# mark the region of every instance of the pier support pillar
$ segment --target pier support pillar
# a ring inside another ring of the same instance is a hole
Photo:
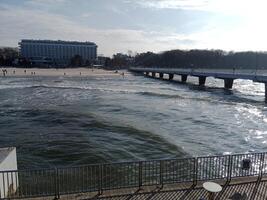
[[[181,79],[182,83],[185,83],[187,80],[187,75],[181,75]]]
[[[149,72],[145,72],[145,75],[148,76],[149,76]]]
[[[173,80],[174,74],[169,74],[169,80]]]
[[[205,85],[206,77],[204,76],[200,76],[199,79],[199,86],[204,86]]]
[[[152,77],[155,77],[156,73],[154,72],[152,72]]]
[[[164,75],[163,73],[159,73],[159,76],[162,80]]]
[[[267,103],[267,82],[265,82],[265,103]]]
[[[232,88],[234,79],[229,79],[231,78],[228,79],[224,79],[224,88],[227,89],[231,89]]]

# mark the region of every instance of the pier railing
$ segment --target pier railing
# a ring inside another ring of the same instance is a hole
[[[88,165],[73,167],[46,169],[9,171],[0,171],[0,199],[9,198],[23,198],[47,196],[54,196],[59,199],[60,195],[68,194],[94,192],[101,194],[103,191],[115,189],[130,188],[140,188],[144,186],[156,185],[161,186],[168,184],[188,182],[189,183],[195,184],[199,181],[222,179],[226,181],[239,177],[254,176],[262,176],[267,174],[267,153],[251,153],[247,154],[241,154],[203,157],[176,159],[128,162]]]

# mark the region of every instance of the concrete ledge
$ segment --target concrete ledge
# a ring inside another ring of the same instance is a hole
[[[18,174],[13,171],[18,171],[17,170],[17,161],[16,148],[14,147],[8,147],[6,148],[0,148],[0,198],[6,198],[16,192],[18,185]],[[14,172],[9,172],[7,171],[12,171]]]

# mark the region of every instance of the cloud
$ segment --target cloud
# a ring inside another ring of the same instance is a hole
[[[207,0],[136,0],[135,2],[140,5],[145,7],[159,9],[203,9],[207,6],[209,1]],[[129,0],[126,2],[134,2],[130,0]]]
[[[41,6],[52,4],[60,4],[68,2],[66,1],[71,1],[69,0],[29,0],[25,2],[27,3],[25,4],[31,5],[38,6],[42,5]]]
[[[142,51],[160,51],[174,48],[178,48],[193,41],[192,41],[184,35],[180,35],[175,33],[160,32],[126,29],[96,29],[88,27],[85,25],[79,24],[62,15],[48,13],[43,11],[29,9],[18,7],[8,7],[10,8],[0,12],[0,34],[2,45],[7,46],[9,45],[16,46],[18,41],[23,38],[34,39],[55,39],[85,41],[91,41],[96,42],[99,47],[99,52],[109,56],[117,52],[127,52],[127,50],[131,50],[139,52]]]
[[[85,20],[95,19],[91,15],[92,12],[95,16],[94,10],[90,11],[81,12],[80,18],[73,18],[65,13],[51,13],[46,9],[42,10],[37,8],[25,5],[4,5],[0,3],[0,35],[1,41],[0,46],[17,46],[19,39],[44,39],[88,41],[93,41],[100,47],[98,52],[110,56],[114,53],[121,52],[126,52],[129,50],[140,52],[147,51],[152,51],[157,52],[172,49],[182,48],[183,49],[197,48],[212,49],[210,48],[229,50],[267,50],[267,42],[265,38],[267,34],[267,29],[264,25],[267,17],[267,13],[265,13],[263,4],[252,5],[245,3],[240,5],[240,9],[246,9],[248,14],[233,23],[232,17],[224,18],[223,16],[220,21],[212,17],[207,23],[197,30],[186,32],[189,34],[181,34],[184,30],[171,29],[163,23],[157,23],[162,29],[153,29],[153,25],[149,25],[146,19],[143,22],[142,27],[130,27],[126,28],[122,25],[118,25],[113,29],[114,25],[104,28],[106,26],[102,24],[96,27],[88,26]],[[168,2],[167,7],[173,6],[186,8],[192,8],[196,9],[211,6],[208,1],[197,1],[199,4],[194,4],[195,0],[185,1],[179,0],[175,1],[167,0],[146,0],[149,2]],[[223,0],[229,5],[230,0]],[[68,1],[70,0],[58,0],[58,2]],[[147,2],[143,0],[135,0],[139,2]],[[176,3],[178,5],[172,5],[170,2]],[[226,10],[222,7],[217,9],[223,9],[225,13]],[[128,4],[134,2],[127,0]],[[238,6],[233,3],[233,8]],[[39,3],[45,0],[38,0]],[[200,6],[199,2],[204,2]],[[227,11],[227,13],[232,13],[232,11]],[[246,14],[243,12],[239,11],[239,13]],[[110,20],[110,23],[114,21]]]
[[[94,14],[90,13],[86,12],[88,13],[84,13],[80,15],[85,18],[92,17],[93,15]]]
[[[143,7],[157,9],[172,9],[195,10],[199,10],[217,13],[229,14],[234,15],[248,16],[257,15],[264,12],[267,5],[266,0],[211,0],[125,0],[125,2],[138,4]]]
[[[209,13],[209,20],[200,29],[185,35],[190,41],[194,41],[194,43],[189,42],[187,48],[220,48],[226,50],[267,50],[267,42],[265,38],[267,34],[267,27],[264,26],[267,15],[266,9],[267,5],[267,1],[265,0],[211,0],[134,0],[136,1],[127,0],[128,3],[135,3],[142,7],[150,9],[158,9],[168,11],[168,9],[180,9],[188,11],[189,15],[191,15],[196,11],[201,11]]]

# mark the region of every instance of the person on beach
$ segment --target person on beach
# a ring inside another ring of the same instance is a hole
[[[26,70],[24,70],[25,75],[26,74]]]
[[[13,70],[13,74],[15,74],[15,70]]]

